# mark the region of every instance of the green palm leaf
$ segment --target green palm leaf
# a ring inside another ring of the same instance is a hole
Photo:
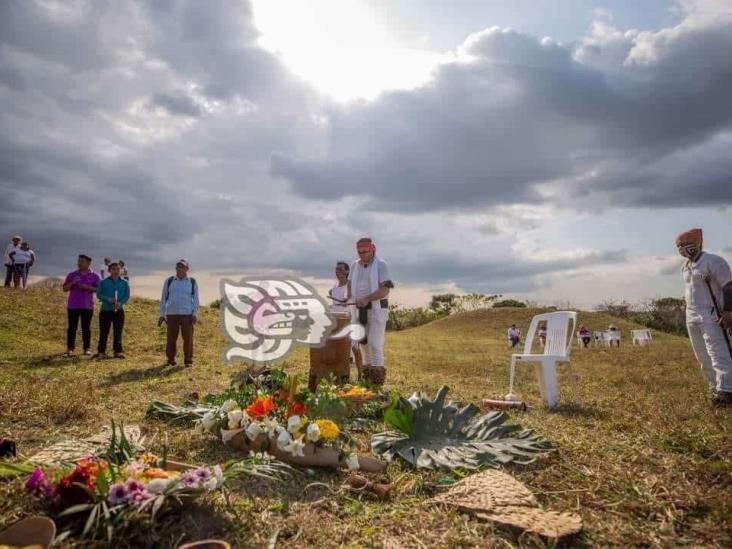
[[[371,441],[373,451],[388,460],[398,456],[418,468],[436,469],[440,468],[449,469],[460,468],[475,469],[481,466],[496,467],[510,463],[528,464],[535,460],[538,455],[546,453],[553,449],[552,444],[531,430],[524,430],[518,425],[507,423],[509,416],[504,412],[493,412],[479,416],[479,408],[473,404],[463,405],[453,402],[445,404],[445,399],[449,389],[444,385],[437,393],[435,399],[431,401],[424,393],[416,393],[408,399],[400,398],[398,406],[405,411],[404,416],[411,415],[411,435],[406,429],[375,434]]]

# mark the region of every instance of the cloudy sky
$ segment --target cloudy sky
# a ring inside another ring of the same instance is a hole
[[[289,272],[325,285],[336,259],[353,259],[355,239],[372,235],[398,286],[393,299],[404,304],[423,304],[431,293],[479,291],[588,307],[607,299],[631,299],[681,294],[680,265],[672,240],[681,229],[704,226],[706,247],[732,259],[732,0],[409,0],[95,1],[7,0],[0,2],[0,235],[23,234],[39,255],[37,275],[60,275],[73,268],[77,253],[125,258],[137,293],[154,296],[177,258],[187,257],[208,301],[215,298],[218,277]]]

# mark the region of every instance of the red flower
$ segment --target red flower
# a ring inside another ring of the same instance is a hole
[[[73,505],[92,502],[93,498],[88,491],[95,491],[96,487],[93,474],[89,467],[79,465],[72,472],[61,479],[58,484],[57,489],[57,494],[63,507],[67,507]]]
[[[303,403],[293,402],[289,408],[287,415],[288,418],[295,415],[306,415],[308,410],[306,405],[302,404]]]
[[[276,404],[273,400],[271,396],[263,397],[259,396],[250,406],[248,406],[246,410],[249,416],[254,419],[260,419],[266,417],[271,412],[277,408]]]

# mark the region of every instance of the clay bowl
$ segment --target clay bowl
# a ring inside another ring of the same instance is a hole
[[[46,517],[36,516],[21,520],[10,526],[0,533],[0,544],[15,546],[36,546],[47,549],[51,546],[56,534],[56,528],[54,522],[50,519]]]

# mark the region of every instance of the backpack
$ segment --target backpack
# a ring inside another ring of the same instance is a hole
[[[165,303],[167,303],[169,296],[170,290],[170,286],[175,277],[171,276],[166,280],[165,299]],[[191,277],[191,297],[194,296],[197,289],[197,284],[195,278]]]

